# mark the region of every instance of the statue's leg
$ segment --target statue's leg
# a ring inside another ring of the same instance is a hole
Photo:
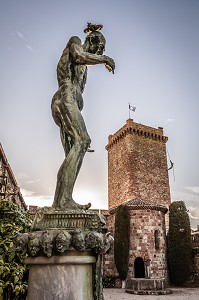
[[[68,100],[66,101],[61,101],[59,107],[61,120],[62,124],[62,128],[69,134],[72,142],[70,151],[66,157],[59,170],[57,178],[57,184],[53,206],[59,208],[87,208],[91,205],[80,205],[74,202],[72,198],[72,194],[75,182],[78,174],[85,154],[91,142],[89,135],[88,135],[84,121],[75,99],[71,97],[71,92],[70,97],[66,97],[66,91],[64,96],[62,100]]]

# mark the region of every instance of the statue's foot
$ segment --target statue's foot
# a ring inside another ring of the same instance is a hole
[[[95,150],[90,148],[90,146],[87,150],[87,152],[91,153],[95,152]]]
[[[82,208],[83,209],[87,210],[88,209],[91,207],[91,203],[89,203],[85,205],[80,205]]]
[[[68,200],[64,202],[63,205],[61,205],[60,204],[59,209],[67,209],[74,210],[81,209],[86,210],[90,208],[91,207],[91,203],[85,204],[87,205],[82,205],[77,203],[72,199],[66,199]]]

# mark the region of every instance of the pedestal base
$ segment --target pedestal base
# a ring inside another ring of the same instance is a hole
[[[131,278],[133,279],[127,279],[126,285],[125,292],[132,294],[141,295],[165,295],[170,294],[173,292],[171,290],[166,288],[165,278],[155,279],[135,278]]]
[[[25,263],[30,266],[28,288],[28,300],[89,300],[93,300],[93,271],[92,265],[97,261],[90,251],[86,251],[81,253],[74,250],[67,251],[67,255],[61,256],[53,256],[49,258],[45,257],[26,258]]]

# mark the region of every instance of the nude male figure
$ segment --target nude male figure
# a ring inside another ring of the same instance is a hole
[[[72,197],[73,188],[83,160],[84,156],[90,145],[91,141],[86,128],[81,112],[83,108],[83,100],[82,95],[85,86],[87,74],[87,65],[104,64],[109,71],[114,73],[115,63],[110,57],[103,55],[103,52],[105,48],[105,38],[99,31],[102,27],[102,25],[92,25],[88,22],[88,27],[84,32],[90,32],[87,36],[84,44],[82,45],[81,40],[76,36],[71,37],[66,46],[59,61],[57,68],[57,78],[59,88],[52,100],[52,114],[55,122],[60,128],[61,139],[65,153],[65,158],[58,172],[57,179],[57,184],[54,198],[53,207],[59,209],[88,209],[92,204],[83,205],[77,204]]]

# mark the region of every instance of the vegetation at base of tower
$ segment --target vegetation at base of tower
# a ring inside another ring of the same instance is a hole
[[[129,257],[129,253],[130,231],[130,215],[128,206],[124,205],[119,205],[116,210],[115,221],[115,226],[114,247],[114,254],[115,264],[121,280],[125,280],[127,276],[128,272]]]
[[[108,276],[103,276],[102,280],[103,284],[103,287],[106,288],[114,288],[115,286],[115,282],[118,277],[110,275]]]
[[[31,222],[27,215],[21,210],[19,206],[15,204],[8,200],[1,199],[0,202],[0,300],[4,300],[7,299],[11,300],[26,299],[27,287],[28,271],[26,266],[22,262],[24,257],[20,254],[15,251],[14,245],[12,239],[15,234],[19,232],[25,232],[29,231],[30,226]]]
[[[192,250],[191,233],[189,217],[187,211],[186,207],[183,201],[176,201],[171,203],[169,210],[169,222],[168,245],[168,263],[170,278],[171,283],[177,284],[181,284],[185,282],[191,275],[192,258]]]

